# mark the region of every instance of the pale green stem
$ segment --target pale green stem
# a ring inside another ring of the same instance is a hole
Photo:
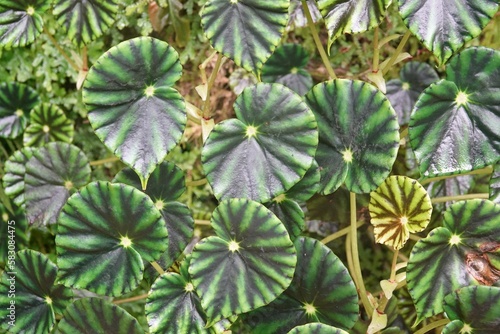
[[[400,135],[400,139],[404,139],[408,134],[408,127],[405,127],[405,128],[401,130]]]
[[[204,185],[208,182],[206,178],[201,179],[192,181],[186,181],[185,183],[187,187],[195,187],[199,186]]]
[[[350,226],[347,227],[342,229],[334,233],[329,235],[323,239],[322,238],[321,243],[326,244],[337,239],[338,238],[348,234],[351,228]],[[356,228],[358,228],[364,224],[364,221],[361,221],[357,223]]]
[[[380,27],[376,26],[374,32],[374,36],[373,47],[374,49],[373,64],[372,68],[373,67],[372,71],[375,73],[377,73],[379,69],[379,28]]]
[[[383,75],[387,74],[387,73],[397,59],[399,55],[402,51],[411,34],[409,30],[408,29],[399,44],[395,52],[390,59],[388,63],[383,69]]]
[[[391,270],[389,281],[394,281],[396,276],[396,268],[399,251],[400,250],[395,250],[392,261]],[[384,312],[389,300],[385,295],[385,293],[383,293],[379,305],[378,309],[377,307],[378,312],[383,313],[385,313]]]
[[[442,176],[425,179],[421,181],[420,182],[421,185],[425,185],[427,184],[445,179],[466,175],[472,175],[491,174],[493,171],[492,165],[487,167],[468,172],[457,174]]]
[[[210,93],[213,86],[222,63],[223,55],[219,54],[214,68],[211,74],[207,84],[207,88],[206,101],[205,99],[202,111],[203,109],[203,118],[207,120],[211,118],[212,114],[210,108]]]
[[[120,304],[137,301],[140,300],[145,299],[150,295],[147,293],[145,294],[139,295],[132,297],[124,299],[114,300],[113,303],[116,304]]]
[[[415,334],[423,334],[428,332],[434,329],[445,325],[449,323],[451,321],[448,319],[442,319],[428,324],[419,330],[414,333]]]
[[[44,25],[43,29],[44,31],[47,35],[56,48],[65,59],[72,68],[76,71],[80,71],[80,69],[76,64],[66,53],[62,48],[57,41],[48,30]]]
[[[92,166],[96,166],[104,164],[109,163],[115,162],[121,160],[117,157],[111,157],[109,158],[102,159],[100,160],[92,161],[89,163],[91,167]]]
[[[450,201],[456,201],[472,199],[488,199],[490,194],[486,193],[477,193],[475,194],[467,194],[463,195],[447,196],[439,197],[431,199],[431,202],[434,204],[438,203],[442,203]]]
[[[197,219],[194,220],[195,224],[200,225],[205,225],[210,226],[211,224],[209,220],[195,220]]]
[[[156,261],[152,261],[151,264],[160,275],[164,274],[165,272],[161,267]]]

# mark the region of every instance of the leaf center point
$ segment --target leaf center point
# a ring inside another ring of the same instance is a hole
[[[229,244],[229,250],[234,253],[234,252],[239,250],[239,246],[237,242],[235,241],[231,241]]]
[[[164,208],[165,204],[160,198],[159,201],[158,199],[155,203],[155,207],[159,210],[162,210]]]
[[[257,128],[255,126],[251,126],[251,125],[246,128],[246,137],[251,138],[251,137],[255,137],[257,134]]]
[[[45,297],[45,302],[49,305],[53,304],[52,303],[52,299],[48,296]]]
[[[125,248],[131,247],[132,243],[131,239],[126,236],[123,236],[120,241],[120,245],[121,245]]]
[[[50,127],[47,125],[43,125],[42,130],[44,133],[48,133],[50,131]]]
[[[468,103],[468,95],[465,93],[460,91],[457,95],[455,101],[458,106],[465,105]]]
[[[304,306],[304,308],[307,314],[310,315],[315,314],[316,310],[316,307],[315,309],[314,305],[307,303],[305,303]]]
[[[470,325],[468,324],[464,324],[463,328],[461,329],[459,333],[462,334],[468,334],[473,333],[473,331]]]
[[[2,216],[2,220],[6,222],[7,222],[9,217],[7,213],[3,213]]]
[[[399,221],[401,225],[405,225],[408,224],[408,218],[405,216],[404,216],[400,218]]]
[[[24,113],[22,109],[18,109],[15,111],[15,115],[19,117],[21,117],[25,114]]]
[[[185,286],[185,291],[188,292],[192,292],[194,289],[194,287],[192,283],[187,283]]]
[[[408,91],[410,88],[410,84],[407,82],[403,82],[402,84],[402,88],[404,91]]]
[[[68,190],[72,189],[74,185],[73,185],[72,181],[68,180],[66,180],[64,184],[64,187]]]
[[[347,149],[341,152],[342,154],[343,160],[347,163],[351,163],[353,159],[353,155],[351,150],[349,149]]]
[[[144,91],[145,96],[149,98],[153,96],[154,96],[155,91],[155,87],[153,86],[148,86]]]
[[[237,4],[238,2],[238,0],[230,0],[229,2],[232,4]]]
[[[452,245],[456,245],[460,244],[461,240],[461,239],[458,235],[454,235],[450,238],[449,243]]]
[[[34,7],[30,6],[26,9],[26,13],[30,16],[34,15],[35,11]]]
[[[277,196],[274,199],[274,200],[276,203],[280,203],[284,201],[286,199],[286,195],[285,194],[281,194]]]
[[[293,67],[290,71],[292,74],[296,74],[298,71],[297,67]]]

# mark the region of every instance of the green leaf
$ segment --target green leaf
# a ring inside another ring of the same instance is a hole
[[[67,286],[79,289],[86,289],[96,293],[111,296],[119,296],[136,288],[142,279],[144,267],[141,257],[146,261],[155,261],[167,249],[167,231],[165,221],[149,197],[132,186],[99,181],[91,183],[70,197],[62,210],[58,220],[58,233],[56,238],[59,272],[58,280]]]
[[[346,268],[334,253],[320,242],[312,238],[300,237],[294,242],[297,250],[297,263],[295,275],[289,288],[274,301],[268,305],[254,311],[243,316],[245,324],[255,333],[286,333],[294,327],[312,322],[319,322],[346,330],[352,328],[358,318],[359,309],[357,292],[353,282]]]
[[[272,83],[281,83],[302,96],[308,92],[313,85],[313,81],[311,76],[305,68],[309,60],[309,56],[306,50],[300,44],[284,44],[276,49],[272,55],[263,66],[262,71],[262,81]]]
[[[18,206],[24,208],[25,206],[25,181],[26,165],[30,158],[32,157],[34,148],[27,147],[15,152],[7,161],[4,168],[3,185],[5,190],[5,194],[12,198],[14,203]]]
[[[112,48],[98,59],[89,72],[83,87],[83,100],[89,111],[88,118],[98,138],[124,162],[137,172],[141,180],[142,188],[146,188],[148,178],[155,168],[176,145],[180,141],[187,119],[184,100],[178,91],[172,87],[180,78],[182,68],[176,51],[165,42],[147,37],[140,37],[123,42]]]
[[[441,334],[454,334],[461,333],[461,331],[464,327],[464,323],[462,321],[456,320],[454,320],[450,322],[443,328]]]
[[[464,172],[480,168],[496,162],[500,155],[500,117],[500,95],[497,90],[500,85],[500,51],[480,47],[467,49],[451,59],[447,69],[447,80],[442,80],[432,85],[423,92],[415,106],[409,125],[410,142],[419,163],[419,169],[422,175],[426,177]]]
[[[417,323],[426,318],[437,314],[443,311],[443,298],[448,294],[462,287],[481,284],[486,285],[500,285],[500,275],[494,275],[500,268],[500,256],[494,251],[500,246],[500,206],[486,200],[472,200],[453,203],[444,214],[443,227],[439,227],[431,231],[427,237],[417,242],[411,253],[407,269],[407,280],[409,292],[413,299],[417,312]]]
[[[61,314],[72,298],[72,291],[61,285],[55,285],[57,267],[44,255],[38,252],[30,250],[23,250],[16,253],[14,260],[8,263],[6,269],[1,276],[0,287],[0,310],[1,326],[10,333],[49,333],[55,323],[55,313]]]
[[[386,88],[386,95],[392,106],[398,114],[399,124],[408,124],[410,118],[410,114],[413,109],[415,104],[423,90],[433,83],[439,80],[439,78],[434,68],[428,64],[414,61],[410,61],[404,65],[400,72],[400,79],[393,79],[388,82]]]
[[[321,176],[319,167],[315,159],[312,164],[302,179],[285,193],[285,197],[294,200],[298,202],[305,202],[309,200],[319,189]]]
[[[500,326],[500,318],[497,311],[500,310],[500,288],[496,287],[480,286],[471,286],[462,288],[446,296],[444,300],[444,309],[450,320],[460,320],[464,323],[462,332],[478,334],[489,333],[497,333]]]
[[[48,10],[50,6],[50,0],[2,0],[0,3],[0,46],[9,49],[15,47],[22,47],[32,43],[35,39],[43,31],[43,22],[41,14]]]
[[[278,198],[267,204],[266,203],[266,207],[274,213],[280,220],[284,225],[289,235],[291,240],[293,241],[301,234],[305,227],[305,215],[298,203],[292,200],[286,198],[282,199]]]
[[[39,102],[39,96],[31,87],[17,83],[0,83],[0,137],[9,138],[14,138],[20,135],[26,127],[29,120],[29,113]]]
[[[374,233],[376,242],[390,246],[396,249],[401,249],[409,238],[409,234],[423,231],[430,222],[432,211],[432,204],[430,198],[425,189],[416,180],[403,176],[390,176],[385,182],[381,184],[377,190],[371,193],[370,199],[369,210],[371,218],[371,224],[374,225]]]
[[[322,323],[309,323],[309,324],[298,326],[289,331],[288,334],[347,334],[349,333],[345,331]]]
[[[482,30],[496,13],[499,6],[498,0],[442,0],[438,1],[430,0],[399,0],[399,12],[404,22],[409,29],[437,58],[439,63],[443,64],[468,41],[480,34]]]
[[[500,204],[500,163],[498,163],[494,165],[494,167],[493,172],[489,181],[489,199],[494,202],[498,204]],[[5,180],[5,175],[4,178]]]
[[[307,18],[304,13],[302,5],[301,0],[291,0],[289,10],[290,16],[288,25],[293,26],[297,28],[301,28],[308,25]],[[307,0],[307,4],[313,20],[316,23],[322,19],[321,13],[320,13],[315,0]]]
[[[54,141],[71,143],[74,135],[73,122],[67,118],[63,110],[56,106],[44,103],[33,109],[30,114],[30,124],[24,133],[23,142],[25,146],[42,146],[49,142]]]
[[[299,181],[311,166],[318,142],[317,124],[311,111],[297,94],[280,84],[260,83],[245,89],[235,102],[234,107],[237,119],[225,120],[214,127],[204,145],[202,152],[202,160],[203,168],[217,198],[222,199],[234,197],[247,198],[261,202],[266,202],[289,189]]]
[[[279,219],[261,204],[245,199],[230,199],[221,202],[212,215],[211,223],[217,236],[211,236],[204,239],[194,247],[189,271],[194,286],[201,299],[201,304],[207,315],[207,327],[221,319],[247,312],[267,304],[271,302],[287,288],[292,280],[296,262],[296,252],[285,228]]]
[[[194,221],[190,210],[185,204],[175,201],[185,192],[185,179],[183,171],[173,163],[169,162],[162,162],[151,175],[150,180],[147,187],[144,191],[152,200],[160,211],[165,221],[168,232],[168,249],[160,258],[158,262],[162,268],[168,268],[176,260],[186,247],[192,238],[194,229]],[[141,181],[135,172],[129,168],[125,168],[116,175],[112,182],[123,183],[134,187],[141,190]]]
[[[319,129],[319,142],[316,158],[321,170],[320,192],[325,195],[333,193],[344,182],[349,191],[357,193],[367,193],[376,189],[388,176],[395,160],[399,146],[399,128],[395,112],[386,97],[374,87],[364,82],[340,79],[317,84],[304,98],[315,114]]]
[[[291,0],[262,1],[258,0],[209,0],[205,4],[201,13],[201,22],[206,36],[215,50],[234,60],[237,65],[257,75],[265,61],[269,58],[276,47],[280,42],[288,21],[288,8]]]
[[[58,325],[57,329],[57,333],[63,334],[86,333],[116,333],[139,334],[145,333],[137,320],[123,309],[104,300],[99,298],[83,298],[77,300],[66,309],[61,320]]]
[[[65,143],[54,142],[33,151],[33,155],[26,164],[25,181],[25,189],[26,215],[29,223],[40,226],[55,223],[61,209],[70,195],[74,190],[87,184],[90,180],[90,175],[91,171],[87,158],[81,150],[75,146]]]
[[[4,206],[0,203],[0,240],[4,240],[0,246],[0,268],[5,268],[9,260],[9,256],[13,257],[16,251],[25,248],[28,243],[28,238],[27,231],[28,225],[23,209],[17,209],[13,215],[8,212]]]
[[[53,13],[58,23],[63,29],[67,36],[74,44],[80,48],[99,37],[114,23],[116,14],[119,8],[118,3],[114,0],[101,1],[97,0],[89,0],[85,1],[77,0],[57,0],[54,6]]]
[[[386,10],[392,0],[318,0],[318,6],[320,11],[325,20],[329,36],[328,49],[330,48],[336,38],[345,33],[360,33],[366,31],[379,25],[385,15]]]

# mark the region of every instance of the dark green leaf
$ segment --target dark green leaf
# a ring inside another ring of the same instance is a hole
[[[9,49],[9,48],[25,46],[33,42],[38,35],[43,31],[43,21],[41,15],[50,8],[51,0],[2,0],[0,3],[0,46]]]
[[[265,61],[270,57],[275,48],[279,43],[284,32],[288,21],[288,8],[291,0],[275,0],[271,1],[251,0],[208,0],[201,12],[203,28],[207,37],[215,49],[233,60],[238,65],[257,74]]]
[[[317,126],[313,113],[297,94],[280,84],[261,83],[245,89],[235,102],[234,107],[237,119],[226,120],[216,125],[210,134],[202,150],[202,162],[204,170],[217,198],[222,199],[234,197],[247,198],[262,202],[266,202],[289,189],[299,181],[310,167],[316,150],[318,137]]]
[[[342,79],[317,84],[304,98],[315,114],[319,129],[319,142],[316,158],[321,170],[321,180],[320,193],[325,194],[332,194],[343,182],[351,192],[360,193],[367,193],[376,189],[388,176],[396,157],[399,144],[399,128],[395,112],[386,97],[374,87],[367,83]]]
[[[461,331],[464,327],[464,323],[462,321],[456,320],[454,320],[450,322],[443,328],[441,334],[454,334],[461,333]]]
[[[58,23],[62,26],[63,30],[76,46],[81,47],[99,37],[114,23],[116,14],[119,8],[118,3],[114,0],[108,0],[104,1],[96,0],[57,0],[54,6],[53,13]]]
[[[494,168],[489,183],[489,199],[494,202],[498,204],[500,204],[500,162],[496,164],[495,163]]]
[[[0,137],[9,138],[14,138],[20,135],[26,127],[29,120],[29,113],[39,102],[38,94],[31,88],[25,85],[17,83],[0,83]]]
[[[319,167],[315,159],[312,164],[302,179],[285,193],[285,197],[294,200],[298,202],[305,202],[309,200],[319,189],[321,176]]]
[[[75,146],[65,143],[54,142],[33,151],[33,155],[26,164],[25,181],[25,189],[26,215],[29,223],[40,226],[55,223],[61,209],[72,192],[88,183],[90,179],[90,167],[87,159],[83,152]]]
[[[399,12],[404,22],[412,33],[435,55],[440,63],[443,64],[468,41],[477,36],[478,36],[497,11],[499,5],[498,0],[442,0],[438,1],[430,0],[399,0]]]
[[[144,330],[141,327],[138,321],[123,309],[104,300],[99,298],[83,298],[77,300],[66,309],[61,320],[58,325],[57,329],[57,333],[64,334],[87,333],[102,333],[110,334],[115,333],[140,334],[144,334]]]
[[[88,185],[70,197],[61,212],[58,222],[58,233],[56,238],[59,272],[59,281],[66,285],[79,289],[86,289],[102,295],[118,296],[135,289],[142,279],[144,267],[141,257],[146,261],[156,261],[167,248],[167,231],[165,222],[157,208],[148,196],[131,186],[99,181]]]
[[[66,142],[68,143],[72,142],[74,133],[73,122],[69,120],[61,109],[54,105],[45,104],[45,103],[33,109],[30,114],[30,124],[24,133],[23,142],[25,146],[42,146],[51,141]]]
[[[486,200],[472,200],[454,203],[444,214],[443,227],[439,227],[431,231],[427,237],[417,242],[411,253],[407,269],[407,281],[409,291],[414,301],[417,312],[417,322],[443,311],[443,298],[448,294],[462,287],[481,284],[486,285],[500,285],[500,275],[496,274],[500,269],[500,255],[494,251],[500,246],[500,206]]]
[[[33,154],[34,148],[26,147],[16,152],[6,161],[4,169],[5,173],[3,177],[3,185],[5,189],[5,194],[11,197],[16,205],[25,208],[25,181],[26,165]]]
[[[22,250],[17,253],[13,261],[8,263],[1,277],[0,286],[0,315],[2,328],[7,329],[9,333],[31,333],[36,334],[49,333],[55,323],[55,313],[61,314],[72,298],[72,291],[61,285],[54,285],[57,273],[57,267],[43,254],[30,250]]]
[[[12,258],[15,254],[15,252],[26,247],[28,243],[28,239],[27,230],[28,226],[24,211],[20,209],[16,210],[14,215],[7,211],[5,207],[0,203],[0,240],[4,241],[0,244],[0,268],[4,268],[8,262],[9,256]]]
[[[279,198],[265,205],[270,210],[279,218],[286,228],[289,234],[291,240],[293,241],[301,234],[305,227],[305,216],[303,211],[297,202],[286,198],[282,199]]]
[[[422,175],[426,177],[464,172],[484,167],[497,161],[500,155],[500,95],[497,90],[500,85],[500,51],[480,47],[468,49],[453,57],[447,68],[447,80],[442,80],[432,85],[423,92],[416,104],[410,120],[409,131],[412,147],[419,162],[419,168]]]
[[[268,305],[243,316],[244,323],[256,333],[286,333],[294,327],[312,322],[319,322],[347,330],[353,326],[358,318],[359,309],[357,292],[353,282],[346,268],[332,251],[317,240],[311,238],[301,237],[294,242],[297,250],[297,265],[293,280],[289,288],[274,301]]]
[[[211,223],[217,235],[206,238],[196,245],[193,251],[189,272],[196,290],[201,298],[201,303],[207,315],[207,325],[211,325],[221,319],[247,312],[267,304],[272,301],[286,289],[292,280],[296,262],[296,253],[285,227],[278,218],[261,204],[245,199],[230,199],[221,202],[212,215]]]
[[[305,68],[309,60],[309,56],[306,50],[299,44],[286,44],[277,48],[270,58],[267,60],[262,69],[262,81],[272,83],[280,83],[286,86],[302,96],[303,95],[308,92],[313,85],[313,81],[311,76]]]
[[[309,324],[298,326],[289,331],[288,334],[347,334],[349,333],[345,331],[322,323],[309,323]]]
[[[123,42],[112,48],[98,59],[89,72],[83,88],[83,100],[89,111],[88,118],[96,134],[112,152],[138,173],[141,180],[142,188],[146,188],[147,180],[158,164],[162,162],[169,151],[175,147],[181,138],[186,122],[185,102],[179,92],[172,87],[180,77],[182,68],[176,51],[165,42],[147,37],[140,37]]]

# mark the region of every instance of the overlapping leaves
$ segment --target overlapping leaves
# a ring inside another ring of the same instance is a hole
[[[12,198],[14,204],[23,208],[25,207],[25,181],[26,165],[33,154],[33,148],[25,147],[11,155],[5,164],[3,180],[3,185],[5,190],[5,194]]]
[[[17,83],[0,83],[0,137],[9,138],[14,138],[20,135],[24,130],[28,124],[30,111],[39,103],[39,96],[33,89],[23,84]]]

